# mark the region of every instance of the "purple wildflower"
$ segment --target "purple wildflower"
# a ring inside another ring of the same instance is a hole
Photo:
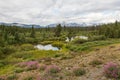
[[[119,76],[119,70],[120,72],[118,65],[116,63],[110,62],[105,65],[104,66],[104,72],[107,77],[114,78],[118,78]]]
[[[37,61],[29,61],[27,62],[23,62],[18,64],[19,67],[24,67],[28,69],[29,70],[35,69],[39,68],[39,62]]]
[[[51,65],[47,67],[45,71],[47,73],[58,73],[61,69],[57,66],[55,65]]]

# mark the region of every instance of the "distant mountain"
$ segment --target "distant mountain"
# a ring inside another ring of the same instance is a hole
[[[13,26],[23,27],[28,28],[32,28],[30,27],[34,26],[34,28],[38,28],[47,27],[55,27],[60,23],[50,24],[46,26],[44,26],[33,24],[27,24],[13,23],[8,23],[0,22],[0,25]],[[62,26],[75,27],[84,27],[88,26],[99,25],[98,23],[61,23]]]
[[[61,23],[62,27],[63,26],[76,27],[82,27],[91,26],[98,25],[98,23],[86,23],[88,24],[84,23]],[[48,27],[55,27],[59,24],[57,23],[55,24],[50,24],[46,26]]]
[[[34,26],[34,28],[39,28],[44,27],[39,25],[34,24],[30,25],[31,24],[26,24],[14,23],[5,23],[1,22],[0,25],[13,26],[23,27],[28,28],[32,28],[30,27]]]

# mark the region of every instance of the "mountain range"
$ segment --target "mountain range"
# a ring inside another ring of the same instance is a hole
[[[21,27],[30,28],[33,26],[35,27],[33,28],[37,28],[48,27],[55,27],[59,24],[57,23],[51,24],[44,26],[33,24],[28,24],[14,23],[8,23],[0,22],[0,25],[13,26],[17,26]],[[98,24],[94,23],[88,23],[90,24],[86,23],[88,24],[84,23],[61,23],[62,26],[77,27],[80,27],[78,26],[82,27],[95,25],[99,25]]]

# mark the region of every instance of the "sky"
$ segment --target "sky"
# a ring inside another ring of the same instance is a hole
[[[102,23],[115,22],[116,20],[120,21],[120,0],[0,0],[0,22],[16,23],[33,24],[46,25],[54,23],[90,23]]]

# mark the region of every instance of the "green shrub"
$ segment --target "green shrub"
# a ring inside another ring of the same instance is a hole
[[[61,70],[59,66],[54,65],[51,65],[47,66],[47,68],[45,70],[46,73],[49,74],[55,74],[59,72],[61,71],[59,70]]]
[[[23,80],[33,80],[35,79],[31,76],[28,77]]]
[[[103,62],[99,60],[96,59],[92,61],[91,60],[90,65],[94,66],[101,65]]]
[[[18,52],[14,54],[11,55],[12,57],[19,58],[27,59],[32,57],[34,55],[32,53],[28,52],[24,51],[26,52]]]
[[[53,42],[51,41],[45,41],[40,43],[40,44],[44,45],[51,44]]]
[[[57,53],[59,54],[55,54],[54,58],[55,56],[55,58],[63,56],[65,54],[63,54]]]
[[[81,44],[89,41],[85,39],[74,39],[73,42],[75,44]]]
[[[3,47],[2,50],[3,54],[8,55],[15,52],[17,50],[12,46],[5,46],[7,47]]]
[[[12,74],[8,76],[7,79],[8,80],[16,80],[17,78],[16,74]]]
[[[101,40],[105,40],[107,38],[103,35],[98,35],[100,36],[91,36],[90,39],[92,41]]]
[[[3,59],[4,57],[4,56],[1,46],[0,48],[0,59]]]
[[[52,46],[61,48],[61,46],[62,48],[64,44],[63,43],[58,41],[59,42],[56,42],[52,43]]]
[[[3,67],[5,65],[2,63],[0,63],[0,67]]]
[[[30,38],[30,36],[28,39],[28,36],[25,40],[26,43],[29,43],[33,44],[38,43],[38,40],[34,38]]]
[[[31,44],[25,44],[21,45],[21,50],[25,51],[34,50],[35,49],[33,45]]]
[[[15,71],[16,73],[20,73],[24,71],[24,69],[20,68],[16,68]]]
[[[81,68],[73,68],[73,74],[76,76],[81,76],[85,74],[86,73],[85,69]]]
[[[2,67],[6,65],[8,65],[8,61],[4,60],[0,60],[0,67]]]

